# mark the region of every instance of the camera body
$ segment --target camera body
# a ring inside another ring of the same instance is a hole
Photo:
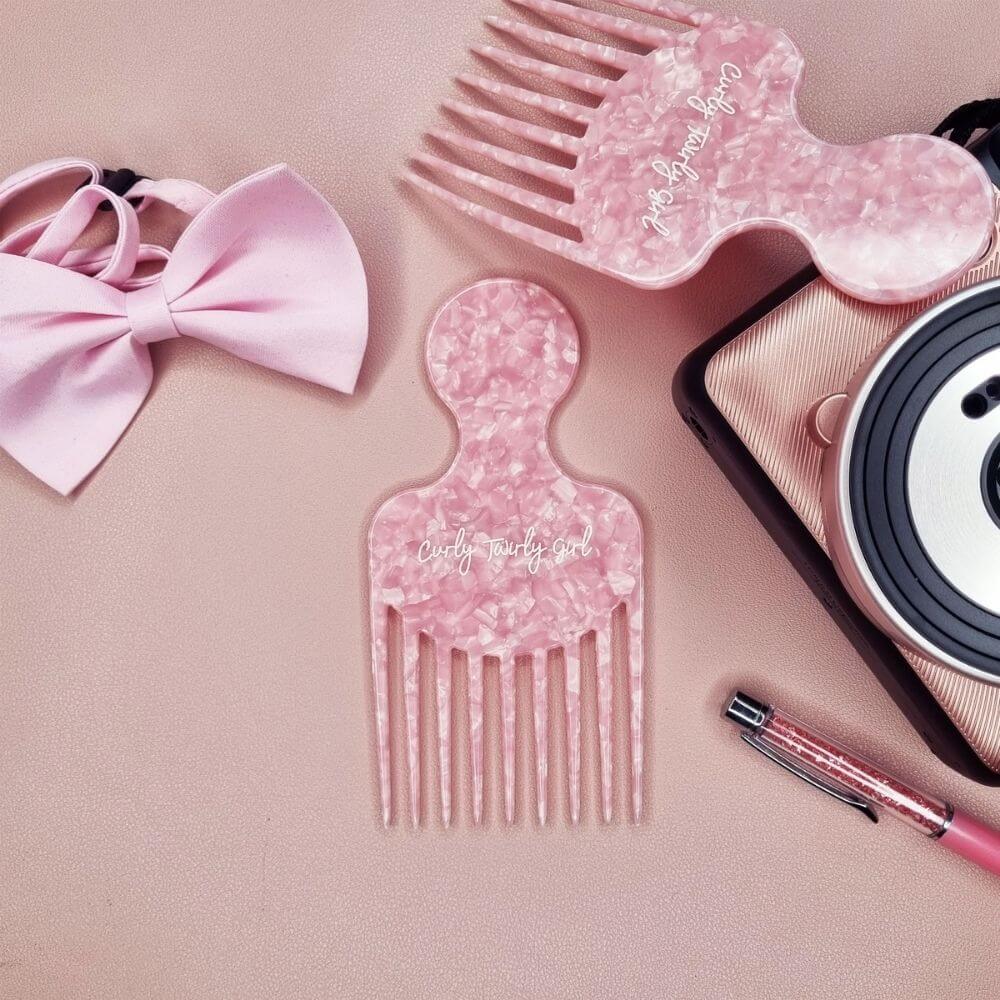
[[[899,305],[873,305],[853,300],[813,273],[804,275],[688,357],[675,380],[675,398],[684,417],[939,756],[977,780],[1000,782],[1000,244],[996,238],[982,261],[950,288],[926,301]],[[994,130],[974,150],[1000,186],[1000,130]]]

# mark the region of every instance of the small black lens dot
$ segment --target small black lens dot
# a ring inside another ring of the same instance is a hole
[[[989,408],[989,403],[985,396],[978,392],[973,392],[966,396],[962,402],[962,410],[965,415],[972,419],[976,419],[980,418],[986,414]]]
[[[986,392],[990,399],[995,400],[1000,400],[1000,378],[993,378],[986,383]]]

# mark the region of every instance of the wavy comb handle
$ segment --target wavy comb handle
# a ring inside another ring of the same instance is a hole
[[[439,129],[431,138],[564,188],[569,200],[553,198],[426,153],[415,157],[424,169],[479,188],[580,233],[578,240],[519,220],[462,197],[418,172],[407,174],[412,182],[480,220],[597,270],[646,288],[670,287],[692,276],[722,241],[741,231],[762,227],[790,231],[805,244],[825,277],[851,295],[877,302],[911,301],[947,286],[983,255],[991,237],[994,189],[984,169],[965,150],[945,140],[921,135],[898,136],[849,147],[828,144],[809,133],[798,118],[797,95],[804,64],[799,50],[782,30],[731,16],[717,15],[682,4],[624,0],[622,4],[693,25],[682,33],[554,0],[511,0],[551,23],[575,25],[647,47],[645,54],[508,19],[490,18],[491,27],[544,53],[565,50],[620,73],[616,80],[490,46],[475,51],[511,72],[552,81],[599,99],[596,106],[553,98],[551,94],[466,75],[459,81],[491,99],[529,105],[586,128],[581,137],[452,100],[445,107],[477,125],[514,134],[575,158],[572,168]]]
[[[372,652],[383,819],[389,823],[391,808],[388,707],[390,610],[402,620],[403,676],[412,820],[420,823],[420,635],[428,637],[435,654],[442,814],[446,825],[451,820],[451,704],[452,650],[464,652],[468,675],[473,818],[478,824],[483,811],[483,658],[498,660],[505,816],[510,823],[514,814],[515,670],[530,670],[535,728],[537,815],[545,823],[548,795],[548,652],[563,648],[570,818],[576,823],[580,810],[580,741],[581,639],[596,632],[598,716],[603,816],[610,821],[612,809],[612,617],[623,604],[627,623],[633,814],[639,816],[642,805],[643,647],[641,526],[633,505],[612,490],[574,481],[556,463],[547,444],[550,414],[570,386],[578,365],[578,340],[572,320],[557,299],[535,285],[513,280],[483,281],[457,294],[439,312],[427,337],[426,356],[431,381],[456,417],[460,431],[459,449],[451,468],[438,482],[394,496],[377,511],[370,533]]]

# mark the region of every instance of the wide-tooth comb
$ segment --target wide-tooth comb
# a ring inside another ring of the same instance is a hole
[[[520,280],[483,281],[454,296],[439,312],[427,337],[426,356],[431,382],[456,416],[460,429],[459,451],[449,471],[438,482],[394,496],[376,513],[370,533],[372,657],[381,802],[384,822],[391,818],[389,708],[391,611],[402,621],[402,672],[411,818],[416,826],[421,818],[420,636],[429,636],[434,663],[442,818],[446,826],[452,819],[452,650],[460,650],[467,675],[473,821],[483,816],[484,760],[483,721],[484,659],[498,659],[504,813],[510,823],[515,813],[515,671],[530,671],[533,708],[536,801],[539,823],[547,818],[549,714],[547,653],[561,646],[564,665],[569,817],[576,823],[580,814],[581,704],[581,640],[595,632],[602,816],[612,818],[612,618],[623,604],[627,629],[628,691],[633,816],[641,815],[643,768],[643,637],[641,525],[632,504],[611,490],[574,481],[555,462],[546,443],[550,413],[571,384],[578,364],[578,334],[565,308],[545,290]]]
[[[671,287],[696,273],[721,241],[746,229],[768,227],[791,231],[803,241],[826,278],[850,294],[879,303],[923,298],[952,282],[983,254],[991,235],[993,187],[981,166],[959,146],[933,136],[896,136],[849,148],[828,144],[807,133],[797,116],[796,95],[802,72],[802,55],[782,30],[685,4],[650,0],[618,0],[618,6],[688,25],[684,32],[555,0],[508,0],[546,26],[491,15],[487,25],[530,55],[495,45],[473,46],[473,52],[505,76],[503,80],[466,72],[456,78],[476,102],[450,99],[441,102],[448,113],[487,138],[438,127],[427,134],[449,154],[416,153],[406,179],[462,212],[536,246],[645,288]],[[442,182],[471,187],[514,207],[512,215],[457,193]],[[504,179],[457,162],[468,155],[489,162],[515,178]],[[516,116],[537,114],[561,121],[558,128]],[[558,190],[539,191],[536,180]]]

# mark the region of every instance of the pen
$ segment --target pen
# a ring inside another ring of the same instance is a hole
[[[770,759],[815,787],[861,812],[874,822],[878,822],[877,808],[897,817],[953,851],[994,874],[1000,875],[1000,833],[942,800],[913,788],[832,739],[821,734],[778,709],[737,690],[726,702],[724,716],[743,727],[742,739]]]

